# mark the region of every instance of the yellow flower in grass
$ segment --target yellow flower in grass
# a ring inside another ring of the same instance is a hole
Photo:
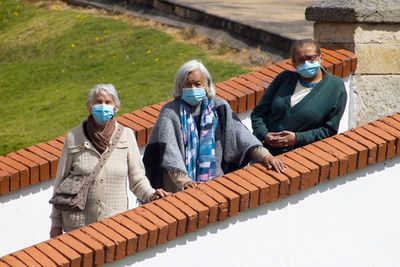
[[[0,5],[2,5],[2,2],[0,0]]]
[[[183,56],[183,53],[179,53],[179,56]]]
[[[15,11],[15,12],[12,13],[16,16],[20,15],[19,14],[19,13]]]
[[[137,63],[133,61],[132,63],[133,65]]]
[[[149,50],[148,49],[147,54],[151,54],[151,50]]]
[[[155,61],[158,62],[159,60],[159,58],[155,58]]]
[[[114,56],[113,55],[113,59],[116,59],[118,57]]]
[[[107,34],[107,30],[104,30],[103,33],[106,34]]]
[[[98,37],[97,37],[95,38],[97,42],[100,38]]]
[[[17,4],[16,9],[20,9],[20,5],[18,5]]]
[[[74,48],[75,46],[75,44],[71,44],[71,47]]]
[[[80,17],[80,15],[77,15],[76,18],[79,19]]]
[[[5,23],[8,23],[8,19],[5,19]]]
[[[89,58],[93,58],[93,55],[89,55]]]

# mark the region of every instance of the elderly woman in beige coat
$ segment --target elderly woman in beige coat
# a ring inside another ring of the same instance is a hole
[[[54,237],[66,232],[76,229],[127,210],[128,206],[127,191],[127,179],[129,183],[129,188],[141,201],[148,202],[170,194],[161,189],[153,189],[145,175],[144,168],[134,134],[131,129],[123,127],[122,134],[113,151],[92,184],[88,194],[88,198],[85,208],[82,212],[68,211],[61,211],[53,207],[51,217],[52,222],[50,236]],[[120,104],[117,93],[113,85],[109,84],[99,84],[88,93],[87,109],[90,115],[79,125],[69,131],[66,137],[58,167],[54,189],[70,174],[88,176],[98,162],[101,156],[108,148],[111,138],[115,134],[118,124],[114,117],[114,113],[118,111]]]

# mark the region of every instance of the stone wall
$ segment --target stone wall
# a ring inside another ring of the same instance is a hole
[[[320,4],[306,8],[306,19],[316,21],[314,28],[314,38],[324,47],[338,45],[356,53],[358,60],[358,65],[355,75],[355,91],[351,97],[354,103],[354,125],[363,124],[392,113],[398,110],[400,95],[400,6],[396,0],[383,2],[370,0],[361,1],[337,0],[335,1],[322,1]]]

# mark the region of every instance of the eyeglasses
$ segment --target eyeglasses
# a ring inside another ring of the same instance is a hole
[[[295,62],[300,63],[305,63],[303,62],[307,61],[311,63],[315,61],[319,55],[317,54],[313,55],[311,55],[303,57],[296,58],[295,61]]]

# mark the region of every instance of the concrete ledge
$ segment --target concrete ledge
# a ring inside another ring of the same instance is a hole
[[[386,0],[388,1],[370,0],[363,1],[355,0],[323,0],[318,4],[308,7],[305,14],[307,20],[329,22],[357,22],[380,23],[400,23],[400,7],[397,0]]]

